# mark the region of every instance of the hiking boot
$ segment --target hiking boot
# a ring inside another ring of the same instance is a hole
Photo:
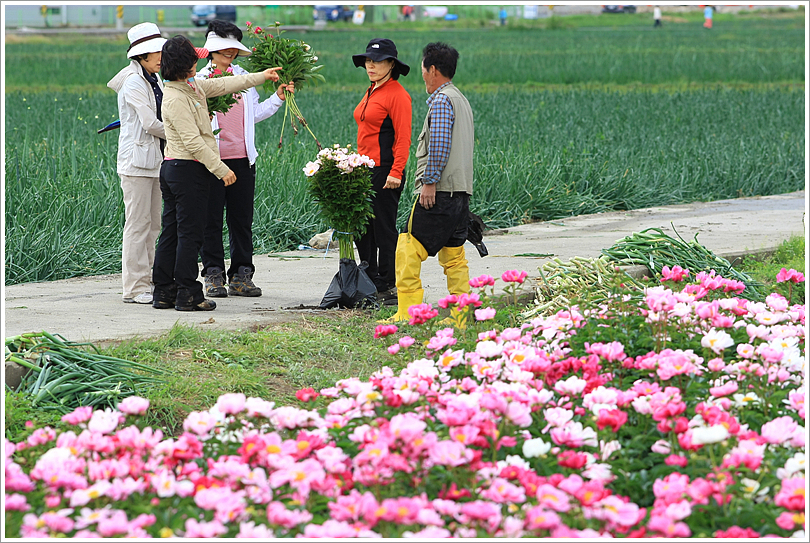
[[[258,297],[262,295],[261,289],[252,282],[253,273],[249,267],[245,266],[240,266],[237,273],[233,276],[229,282],[228,294],[234,296]]]
[[[225,280],[223,270],[217,267],[208,268],[208,272],[204,278],[204,285],[205,295],[212,298],[223,298],[228,296],[228,292],[225,287]]]
[[[156,309],[169,309],[175,307],[175,303],[177,290],[175,287],[168,290],[156,289],[154,290],[153,295],[152,307]]]
[[[175,310],[180,311],[210,311],[216,309],[216,304],[213,300],[204,299],[203,301],[197,304],[187,305],[175,305]]]
[[[396,287],[392,287],[382,290],[378,290],[376,294],[377,301],[382,305],[387,306],[396,306],[398,302],[397,301],[397,291]]]

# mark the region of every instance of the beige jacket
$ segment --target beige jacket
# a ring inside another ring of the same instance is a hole
[[[265,83],[264,73],[256,73],[215,79],[194,79],[198,93],[185,81],[174,81],[165,83],[162,107],[162,114],[166,137],[165,158],[172,159],[197,160],[221,180],[228,173],[229,169],[220,158],[217,142],[213,134],[206,101],[207,97],[214,97],[239,92]]]
[[[157,178],[163,158],[160,148],[160,139],[165,139],[163,123],[157,117],[156,111],[157,107],[155,96],[153,91],[143,74],[143,70],[137,61],[132,60],[128,66],[123,69],[108,82],[107,86],[117,93],[120,124],[117,159],[117,173],[120,175]],[[158,84],[162,89],[164,84],[158,75]]]

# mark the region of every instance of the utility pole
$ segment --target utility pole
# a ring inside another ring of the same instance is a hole
[[[123,16],[124,6],[119,4],[116,8],[116,29],[119,30],[123,30]]]

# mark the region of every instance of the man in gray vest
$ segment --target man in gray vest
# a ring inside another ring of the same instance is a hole
[[[429,109],[417,144],[416,159],[415,191],[419,195],[409,220],[406,232],[399,236],[396,251],[396,282],[399,311],[388,321],[395,322],[411,319],[407,311],[411,305],[423,303],[424,293],[420,276],[422,263],[429,256],[437,256],[447,278],[448,292],[457,295],[470,292],[468,264],[463,246],[467,237],[467,228],[469,217],[469,202],[473,189],[473,157],[474,135],[473,114],[468,101],[451,81],[455,74],[459,52],[445,43],[430,43],[423,49],[422,74],[429,97],[427,101]]]

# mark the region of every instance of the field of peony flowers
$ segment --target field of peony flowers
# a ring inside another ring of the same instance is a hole
[[[421,537],[805,537],[805,308],[776,293],[757,303],[738,297],[745,285],[710,274],[667,269],[659,285],[635,291],[616,284],[608,303],[578,305],[499,330],[490,326],[495,313],[495,277],[472,278],[473,294],[441,299],[439,307],[451,310],[453,328],[428,304],[411,307],[407,326],[379,325],[374,337],[390,344],[389,355],[413,360],[398,374],[386,366],[366,381],[344,378],[328,389],[298,391],[298,405],[279,406],[259,398],[225,393],[209,410],[190,413],[177,440],[142,424],[149,400],[129,396],[113,410],[78,409],[62,418],[75,430],[34,429],[25,441],[4,443],[6,537]],[[508,294],[525,280],[525,272],[512,271],[500,277]],[[780,279],[799,285],[804,275],[784,269]]]

